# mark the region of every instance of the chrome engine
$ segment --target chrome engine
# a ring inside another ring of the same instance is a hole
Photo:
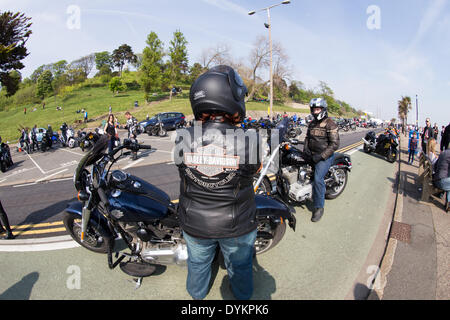
[[[149,263],[156,264],[166,265],[170,264],[174,264],[186,266],[187,264],[188,253],[186,244],[180,243],[163,243],[155,245],[147,246],[141,251],[141,255],[142,259]]]
[[[293,200],[298,202],[302,202],[308,199],[312,199],[312,184],[310,178],[310,173],[307,167],[302,167],[298,168],[292,167],[286,167],[282,169],[282,177],[287,181],[288,185],[289,193],[289,197]]]
[[[137,250],[144,261],[153,264],[165,265],[174,264],[186,266],[188,257],[187,246],[182,238],[180,230],[174,229],[164,230],[152,225],[145,225],[142,223],[122,223],[121,221],[120,225],[129,235],[133,237],[133,242],[136,246]],[[158,237],[156,238],[151,236],[152,233]],[[150,237],[148,239],[143,240],[143,237]],[[160,240],[164,238],[169,240]]]

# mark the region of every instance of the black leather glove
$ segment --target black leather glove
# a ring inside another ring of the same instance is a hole
[[[312,156],[312,161],[313,159],[314,164],[316,164],[321,161],[323,160],[321,155],[320,154],[316,154]]]

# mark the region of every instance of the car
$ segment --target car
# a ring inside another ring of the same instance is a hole
[[[167,130],[174,130],[185,125],[185,114],[178,112],[166,112],[162,113],[158,113],[150,119],[139,122],[139,126],[141,127],[142,131],[146,132],[150,134],[151,127],[158,123],[158,118],[162,121],[164,129]]]

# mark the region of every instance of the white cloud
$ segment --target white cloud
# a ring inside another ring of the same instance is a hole
[[[419,28],[414,38],[408,47],[408,51],[414,48],[422,39],[426,35],[430,29],[435,23],[443,11],[444,8],[447,3],[447,0],[434,0],[430,5],[424,15],[420,23]]]
[[[247,16],[250,10],[248,10],[230,1],[226,0],[201,0],[204,2],[208,4],[219,8],[226,11],[232,11],[238,14],[244,15]]]

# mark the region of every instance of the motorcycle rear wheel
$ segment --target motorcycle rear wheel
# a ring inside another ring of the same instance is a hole
[[[85,238],[84,242],[81,241],[81,219],[78,215],[66,213],[64,216],[63,221],[66,229],[69,233],[72,238],[78,243],[85,248],[91,251],[98,253],[106,254],[111,241],[109,237],[106,232],[99,224],[92,220],[89,221],[89,226]]]
[[[368,145],[366,144],[365,143],[363,148],[364,152],[365,152],[370,154],[371,152],[371,151]]]
[[[348,179],[348,173],[346,170],[342,169],[338,169],[337,168],[336,173],[339,179],[339,185],[331,188],[327,188],[326,193],[325,195],[326,199],[334,199],[338,197],[345,189]]]

